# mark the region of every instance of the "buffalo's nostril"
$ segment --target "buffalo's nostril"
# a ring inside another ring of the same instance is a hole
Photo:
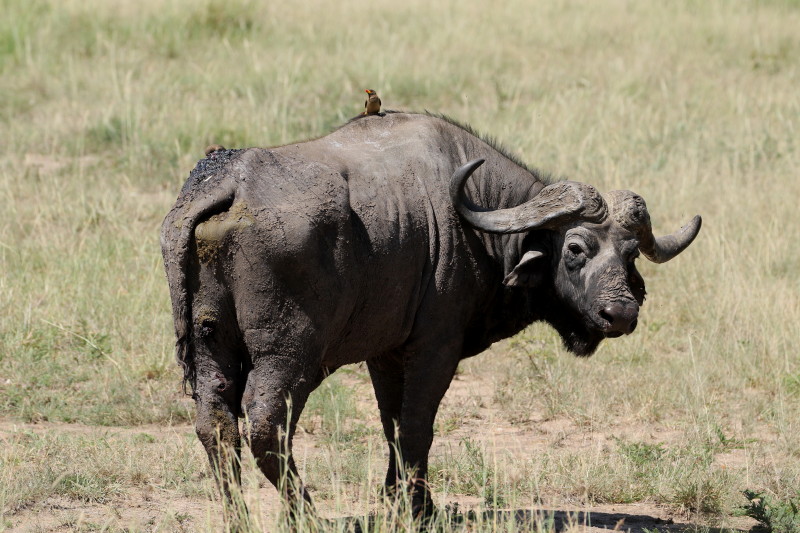
[[[615,333],[626,334],[630,333],[635,329],[638,319],[638,306],[634,305],[624,305],[620,303],[613,303],[600,310],[599,314],[601,318],[609,323],[605,330],[606,333]]]

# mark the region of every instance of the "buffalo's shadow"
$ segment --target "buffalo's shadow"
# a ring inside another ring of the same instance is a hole
[[[636,533],[704,531],[708,533],[741,532],[748,531],[734,528],[721,528],[709,527],[687,522],[676,522],[671,519],[664,519],[650,515],[591,511],[569,511],[549,509],[520,509],[512,510],[485,511],[479,514],[471,511],[462,513],[457,511],[447,511],[450,526],[463,526],[465,531],[471,531],[470,523],[477,522],[484,524],[496,521],[502,524],[499,529],[506,532],[511,524],[519,531],[560,531],[579,529],[586,527]],[[344,530],[359,533],[372,530],[377,517],[372,515],[368,517],[347,517],[332,521],[340,526],[345,525]],[[438,526],[422,527],[421,531],[438,531]]]
[[[677,532],[702,530],[711,533],[717,533],[739,531],[731,528],[710,528],[691,523],[676,522],[671,519],[665,519],[644,514],[637,514],[591,511],[569,511],[546,509],[533,509],[508,511],[487,511],[483,513],[485,521],[493,516],[510,523],[512,519],[520,527],[520,531],[532,531],[538,527],[552,525],[552,530],[557,532],[578,527],[587,527],[637,533],[644,533],[657,531],[664,532]]]

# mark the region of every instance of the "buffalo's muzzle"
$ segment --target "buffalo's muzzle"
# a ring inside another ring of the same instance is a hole
[[[638,319],[638,305],[632,304],[612,303],[599,311],[600,317],[608,323],[603,330],[607,337],[615,337],[633,332],[636,327]]]

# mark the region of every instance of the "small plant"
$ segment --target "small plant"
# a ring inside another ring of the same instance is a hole
[[[784,377],[784,385],[788,393],[792,395],[800,395],[800,373],[792,375],[788,375]]]
[[[761,493],[745,489],[743,493],[749,503],[741,508],[741,514],[752,518],[759,522],[755,529],[760,532],[771,533],[800,533],[800,493],[796,498],[792,498],[787,501],[775,501]]]
[[[717,480],[710,478],[699,478],[701,479],[688,480],[675,491],[674,502],[688,511],[705,514],[717,514],[721,513],[723,509],[724,493],[723,488]]]
[[[666,451],[661,443],[653,444],[642,442],[635,442],[627,443],[617,438],[617,443],[619,447],[619,451],[633,463],[637,467],[642,467],[659,460],[665,455]]]
[[[714,424],[714,434],[716,438],[716,442],[712,439],[708,442],[709,451],[722,451],[736,449],[742,449],[748,441],[735,438],[736,437],[728,437],[720,426]]]

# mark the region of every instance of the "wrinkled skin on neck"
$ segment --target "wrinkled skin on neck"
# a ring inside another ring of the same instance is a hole
[[[639,256],[638,241],[634,234],[616,224],[609,218],[601,224],[576,222],[554,231],[547,231],[548,238],[543,240],[540,234],[523,240],[523,252],[520,262],[506,278],[505,285],[527,287],[532,290],[528,301],[534,307],[533,314],[549,323],[558,331],[567,349],[579,356],[590,356],[605,337],[616,337],[633,332],[637,324],[638,312],[645,299],[645,284],[635,265],[635,259]],[[542,298],[537,294],[540,290],[551,291],[553,298]],[[540,308],[541,302],[548,303]]]

